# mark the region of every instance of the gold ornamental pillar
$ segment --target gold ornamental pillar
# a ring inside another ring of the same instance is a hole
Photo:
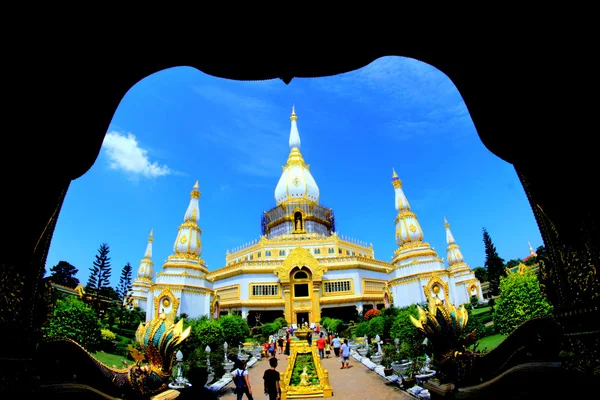
[[[292,316],[292,302],[291,297],[290,286],[289,282],[285,284],[282,284],[282,288],[284,295],[284,317],[288,323],[288,324],[292,324],[293,323]]]
[[[312,308],[313,322],[320,324],[321,318],[320,295],[320,291],[321,281],[313,281],[313,289],[312,304]]]

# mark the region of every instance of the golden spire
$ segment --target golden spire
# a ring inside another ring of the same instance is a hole
[[[199,181],[197,180],[193,187],[193,188],[190,195],[192,199],[199,199],[201,192],[200,194],[199,187]]]
[[[403,188],[402,187],[402,182],[399,178],[399,177],[394,168],[393,169],[392,180],[392,184],[395,189]]]
[[[292,108],[292,112],[290,118],[291,121],[295,121],[297,120],[297,116],[295,112],[295,107],[293,104]]]
[[[153,229],[151,229],[151,231],[149,235],[148,241],[151,242],[153,241]]]
[[[449,229],[450,227],[449,223],[444,215],[444,225],[446,229]]]

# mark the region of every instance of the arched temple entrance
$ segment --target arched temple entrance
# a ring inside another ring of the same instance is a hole
[[[326,271],[326,268],[320,265],[310,252],[310,251],[304,248],[299,247],[292,250],[282,265],[277,268],[274,273],[278,276],[283,289],[285,304],[285,309],[284,313],[286,321],[291,324],[300,324],[304,322],[308,322],[308,324],[319,323],[321,319],[320,310],[320,288],[323,275]]]

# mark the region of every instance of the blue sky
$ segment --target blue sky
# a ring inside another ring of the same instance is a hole
[[[259,238],[261,213],[275,206],[274,190],[288,155],[289,115],[295,103],[304,157],[321,190],[320,204],[334,209],[338,233],[373,244],[376,258],[389,262],[396,247],[394,236],[394,192],[391,183],[392,166],[403,180],[405,193],[424,230],[426,240],[446,259],[444,216],[448,218],[453,233],[470,267],[483,265],[485,258],[481,228],[486,226],[501,256],[506,260],[526,257],[529,240],[535,248],[543,243],[525,195],[513,167],[490,152],[481,143],[464,102],[453,83],[440,71],[416,60],[386,56],[361,69],[333,77],[293,80],[288,86],[280,81],[239,82],[216,78],[189,67],[170,68],[143,79],[128,91],[115,113],[98,159],[85,175],[72,182],[57,223],[46,266],[48,270],[62,259],[79,268],[78,278],[85,283],[98,248],[103,241],[110,245],[113,269],[112,280],[115,285],[124,264],[130,262],[136,272],[146,246],[148,233],[153,228],[155,233],[154,250],[155,273],[170,254],[189,201],[189,193],[197,179],[202,193],[200,224],[203,231],[203,257],[211,271],[224,266],[226,250]]]

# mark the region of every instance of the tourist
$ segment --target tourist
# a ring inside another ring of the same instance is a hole
[[[275,357],[276,349],[276,344],[273,342],[272,341],[269,345],[269,353],[270,357]]]
[[[241,361],[239,359],[236,368],[232,373],[235,386],[234,392],[235,392],[237,396],[237,400],[242,400],[243,395],[246,394],[248,400],[253,400],[251,387],[249,379],[248,372],[246,369],[246,361]]]
[[[341,342],[337,334],[336,334],[332,342],[334,350],[334,353],[336,357],[340,357],[340,352]]]
[[[345,368],[348,369],[349,367],[350,348],[348,343],[348,339],[344,339],[344,343],[341,347],[342,365],[341,369]]]
[[[263,377],[264,383],[264,388],[265,394],[269,395],[269,400],[278,400],[281,398],[280,377],[280,373],[276,369],[279,361],[275,358],[270,358],[269,363],[271,368],[267,369],[264,373]]]
[[[285,352],[284,354],[288,356],[290,355],[290,350],[291,336],[288,334],[287,336],[286,334]]]
[[[325,358],[330,358],[331,350],[331,345],[328,337],[325,344]]]
[[[192,386],[181,390],[181,394],[177,398],[181,400],[196,399],[217,400],[218,398],[214,392],[205,386],[208,378],[208,370],[204,367],[192,367],[188,372],[187,377]]]
[[[268,358],[269,358],[269,346],[270,346],[269,342],[265,342],[263,346],[263,352],[265,357]]]
[[[323,339],[323,334],[321,334],[316,342],[320,358],[323,359],[324,357],[324,353],[325,345],[326,343],[324,337]]]
[[[283,354],[284,350],[283,346],[284,342],[283,336],[280,336],[278,340],[279,354]]]
[[[312,346],[312,334],[310,330],[307,332],[306,339],[308,343],[308,346]]]

